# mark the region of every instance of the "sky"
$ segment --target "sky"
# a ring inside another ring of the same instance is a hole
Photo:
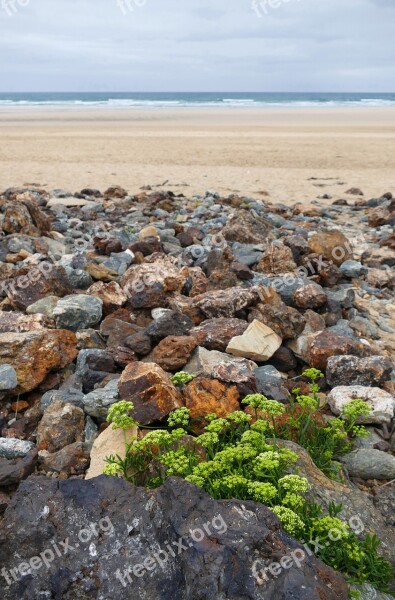
[[[63,91],[238,91],[395,92],[395,0],[0,0],[0,92]]]

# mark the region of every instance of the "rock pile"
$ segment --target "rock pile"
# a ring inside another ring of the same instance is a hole
[[[395,205],[390,193],[368,201],[358,197],[353,205],[340,202],[328,207],[315,204],[312,211],[234,196],[224,199],[213,193],[191,199],[164,192],[129,194],[117,185],[103,193],[86,189],[73,195],[59,189],[50,193],[37,188],[7,189],[0,197],[0,507],[3,512],[20,481],[34,472],[61,479],[82,477],[88,468],[92,444],[104,427],[108,408],[120,399],[134,401],[136,420],[145,425],[158,424],[176,407],[188,406],[196,432],[201,430],[206,413],[225,414],[238,408],[244,395],[258,391],[287,403],[291,388],[303,383],[302,370],[308,365],[323,370],[327,377],[320,382],[322,392],[328,392],[328,419],[354,398],[365,398],[373,410],[369,422],[383,444],[359,450],[345,458],[344,467],[359,480],[394,478],[394,450],[395,372],[392,357],[395,347],[395,246],[394,241]],[[171,382],[170,375],[183,369],[198,376],[180,389]],[[34,495],[34,476],[18,492],[20,499]],[[76,489],[83,495],[83,482],[67,483],[62,490]],[[43,493],[51,495],[54,482],[41,480]],[[336,597],[321,582],[321,598]],[[269,597],[283,598],[281,584]],[[314,563],[304,584],[318,568]],[[307,585],[303,597],[313,598]],[[15,502],[8,513],[16,518]],[[125,486],[119,492],[126,495],[132,492]],[[186,577],[182,567],[176,577]]]

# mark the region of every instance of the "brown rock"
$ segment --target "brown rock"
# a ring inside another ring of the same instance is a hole
[[[288,246],[276,241],[269,245],[263,254],[257,266],[257,270],[262,273],[271,274],[279,274],[291,272],[295,270],[297,266],[294,260],[292,251]]]
[[[198,295],[206,292],[208,288],[209,282],[204,273],[200,267],[184,267],[180,270],[180,274],[187,277],[187,282],[186,286],[188,289],[188,296],[192,298]]]
[[[40,451],[40,466],[43,471],[48,471],[60,473],[62,478],[72,475],[79,475],[84,473],[89,463],[89,451],[86,444],[79,442],[70,444],[53,453],[49,453],[46,451]]]
[[[215,350],[224,351],[232,338],[236,336],[242,335],[248,326],[247,322],[243,320],[235,318],[227,318],[222,317],[218,318],[208,319],[190,331],[190,335],[194,337],[197,341],[198,345],[210,350]]]
[[[236,386],[223,383],[219,381],[201,376],[199,376],[184,387],[182,392],[186,407],[190,410],[191,422],[192,429],[199,434],[207,424],[204,417],[208,414],[216,413],[218,417],[224,417],[229,413],[239,410],[239,393]]]
[[[181,273],[172,260],[168,257],[157,257],[153,254],[152,257],[156,258],[155,262],[132,265],[126,272],[122,278],[121,284],[129,299],[130,303],[133,308],[152,308],[164,306],[169,296],[177,292],[180,293],[187,281],[187,275],[185,272]]]
[[[295,303],[297,307],[305,309],[315,309],[320,307],[327,301],[327,297],[322,287],[315,283],[311,283],[298,288],[295,292],[293,298]]]
[[[334,356],[343,355],[364,356],[368,351],[363,344],[347,336],[339,335],[329,331],[323,331],[314,337],[310,345],[308,353],[309,364],[313,367],[325,371],[327,367],[328,358]]]
[[[128,194],[126,190],[120,186],[119,185],[115,185],[108,188],[104,193],[104,197],[107,199],[116,198],[121,199],[125,198]]]
[[[17,309],[26,310],[28,306],[47,296],[54,295],[61,297],[71,293],[71,287],[70,287],[65,269],[61,266],[56,266],[49,262],[44,262],[37,265],[31,265],[23,267],[16,272],[13,277],[4,283],[4,291],[11,302]]]
[[[74,405],[60,400],[56,400],[47,407],[37,429],[37,444],[40,450],[48,450],[48,452],[53,453],[72,443],[82,441],[84,433],[84,411],[80,408]]]
[[[318,232],[312,235],[308,242],[311,250],[329,261],[333,261],[336,265],[340,265],[345,261],[353,258],[353,251],[350,243],[344,234],[337,230],[332,230],[334,231]]]
[[[263,323],[270,328],[284,340],[293,339],[299,335],[303,331],[305,324],[305,318],[295,309],[282,302],[276,304],[259,304],[255,307],[251,309],[248,317],[249,321],[257,320]]]
[[[8,459],[0,458],[0,488],[12,488],[18,485],[20,481],[28,477],[34,470],[37,460],[38,452],[36,448],[33,448],[25,457],[10,460]]]
[[[86,265],[85,270],[90,274],[92,278],[96,280],[105,282],[109,282],[113,281],[119,277],[118,271],[114,271],[101,264],[93,262],[88,262]]]
[[[192,374],[199,375],[204,375],[227,382],[236,383],[246,383],[253,387],[256,383],[254,373],[257,366],[254,362],[241,357],[237,357],[215,350],[209,350],[199,346],[194,352],[190,360],[187,364],[184,370]]]
[[[54,321],[50,319],[42,314],[31,315],[27,315],[17,312],[0,312],[0,333],[13,332],[21,333],[51,328],[55,327]]]
[[[39,385],[50,371],[62,369],[72,362],[78,353],[76,348],[77,340],[75,334],[68,330],[40,330],[24,333],[0,333],[0,364],[10,364],[17,371],[18,387],[12,390],[13,395],[30,391]]]
[[[86,293],[99,298],[103,301],[103,311],[105,315],[109,314],[121,307],[127,302],[127,297],[120,286],[115,281],[106,283],[102,281],[98,281],[88,288]]]
[[[112,347],[125,346],[128,337],[140,332],[141,328],[138,326],[113,317],[111,314],[102,321],[100,328],[100,332],[103,337],[107,338],[107,346]]]
[[[195,304],[195,298],[188,297],[177,294],[176,293],[174,297],[169,299],[167,303],[169,308],[175,312],[179,312],[187,316],[198,326],[205,318],[203,311]],[[199,298],[205,296],[202,294],[198,296]]]
[[[133,402],[135,408],[133,417],[141,424],[149,424],[162,419],[170,413],[174,409],[182,406],[182,399],[180,393],[171,382],[169,376],[161,367],[154,363],[146,363],[136,362],[128,365],[121,375],[118,385],[120,397],[125,400]]]
[[[194,298],[195,305],[207,318],[228,317],[232,317],[238,312],[256,303],[259,298],[259,288],[256,286],[249,288],[243,288],[235,287],[224,290],[218,290],[205,293]]]
[[[197,341],[194,337],[188,336],[169,336],[162,340],[145,360],[149,362],[154,362],[162,367],[166,371],[176,371],[182,369],[188,361],[194,349],[197,345]]]
[[[380,206],[368,212],[368,222],[369,226],[375,228],[384,225],[389,222],[390,218],[390,211],[386,207]]]
[[[37,206],[34,201],[26,199],[24,201],[7,204],[3,207],[4,211],[4,218],[2,226],[3,230],[6,234],[24,234],[36,237],[49,232],[49,221],[42,211]]]
[[[146,356],[151,351],[152,347],[151,342],[151,338],[143,331],[130,335],[125,341],[125,345],[129,348],[134,352],[143,356]]]
[[[222,234],[227,241],[244,243],[249,244],[254,244],[265,243],[270,235],[270,226],[262,219],[258,215],[254,216],[248,211],[240,210],[228,219],[227,225],[222,229]]]

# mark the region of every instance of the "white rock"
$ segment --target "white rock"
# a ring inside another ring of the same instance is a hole
[[[355,399],[360,399],[364,401],[370,406],[372,411],[370,415],[361,418],[357,421],[363,424],[378,423],[376,424],[390,422],[394,415],[395,409],[395,398],[387,392],[377,387],[369,387],[354,385],[356,386],[339,386],[332,389],[327,398],[330,408],[334,414],[339,415],[345,406]]]
[[[0,458],[13,459],[26,456],[34,447],[34,442],[26,441],[15,438],[0,438]]]
[[[233,355],[239,356],[262,362],[269,360],[280,347],[282,343],[282,339],[269,327],[255,319],[249,326],[243,335],[232,338],[225,351]]]
[[[103,470],[107,463],[106,464],[105,458],[111,455],[118,455],[123,459],[125,456],[125,441],[124,430],[118,429],[114,430],[110,424],[96,439],[93,444],[91,452],[91,459],[90,466],[86,474],[85,479],[90,479],[99,476],[103,474]],[[133,437],[137,437],[137,427],[135,427],[125,431],[127,441],[130,442]]]

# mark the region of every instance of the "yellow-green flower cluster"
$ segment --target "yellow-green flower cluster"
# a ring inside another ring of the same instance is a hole
[[[350,534],[348,525],[336,517],[326,516],[315,519],[313,523],[312,531],[320,536],[327,537],[333,541],[337,541],[348,538]]]
[[[205,481],[206,480],[202,477],[201,476],[192,474],[185,477],[185,480],[197,486],[198,487],[204,487]]]
[[[191,381],[197,376],[184,371],[181,371],[171,376],[171,380],[174,385],[183,385],[190,382]]]
[[[319,370],[315,368],[308,368],[303,371],[303,376],[307,377],[309,379],[314,382],[320,379],[324,378],[324,373],[323,373]]]
[[[256,458],[254,462],[254,472],[258,475],[262,475],[266,471],[271,471],[279,468],[280,464],[280,456],[279,452],[273,451],[268,451],[259,454]]]
[[[217,433],[213,432],[207,432],[202,434],[196,438],[196,442],[200,444],[202,447],[206,448],[210,448],[215,445],[219,443],[219,437]]]
[[[261,419],[257,419],[251,426],[251,430],[262,434],[266,433],[269,427],[267,422]]]
[[[267,399],[264,395],[260,394],[250,394],[245,397],[242,401],[243,404],[246,404],[257,410],[261,410],[265,413],[272,416],[280,416],[285,412],[285,408],[282,404],[277,401]]]
[[[168,431],[164,430],[155,430],[146,434],[145,437],[134,445],[133,448],[136,451],[143,449],[145,449],[150,446],[167,446],[174,441],[172,435]]]
[[[111,406],[108,412],[107,421],[108,422],[113,424],[113,429],[123,429],[125,430],[138,425],[134,419],[128,414],[135,409],[133,403],[125,401],[119,401]]]
[[[301,518],[292,510],[286,507],[282,506],[276,506],[271,509],[276,515],[279,519],[283,527],[290,535],[296,536],[304,529],[304,524]]]
[[[115,463],[111,463],[104,466],[103,470],[103,474],[111,476],[116,476],[121,473],[121,469],[119,465]]]
[[[230,426],[229,422],[224,418],[220,418],[213,420],[205,427],[205,431],[208,432],[222,433],[225,430]]]
[[[308,408],[313,410],[317,410],[319,407],[319,402],[310,396],[304,395],[297,396],[297,401],[299,405],[303,408]]]
[[[215,480],[213,483],[213,488],[217,491],[220,489],[232,494],[238,490],[239,492],[247,487],[248,481],[245,477],[238,475],[228,475],[220,479]]]
[[[371,414],[371,410],[367,403],[360,399],[354,399],[345,406],[342,411],[342,416],[348,420],[353,421],[357,420],[361,416],[367,416]]]
[[[188,408],[182,407],[171,412],[168,417],[167,421],[169,427],[188,427],[189,423],[190,416],[190,412]]]
[[[259,482],[249,482],[247,489],[253,500],[264,503],[269,502],[274,499],[277,495],[277,490],[275,486],[269,483]]]
[[[219,452],[217,452],[214,458],[214,461],[220,462],[225,465],[229,465],[230,466],[235,463],[240,463],[244,461],[249,461],[257,456],[258,452],[252,445],[245,445],[231,446]]]
[[[303,507],[305,503],[305,501],[303,497],[295,493],[287,492],[283,499],[282,500],[282,505],[283,505],[290,508],[295,511],[300,511]]]
[[[288,492],[297,493],[306,493],[309,488],[308,480],[295,474],[290,474],[283,477],[279,479],[278,483],[280,488],[281,488]]]
[[[242,411],[236,411],[227,415],[227,420],[234,423],[238,424],[249,423],[252,419],[251,415],[249,415]]]
[[[190,462],[188,458],[185,453],[185,449],[181,448],[181,449],[175,451],[171,451],[164,453],[160,456],[160,462],[167,467],[167,474],[170,476],[185,476],[189,472]]]

